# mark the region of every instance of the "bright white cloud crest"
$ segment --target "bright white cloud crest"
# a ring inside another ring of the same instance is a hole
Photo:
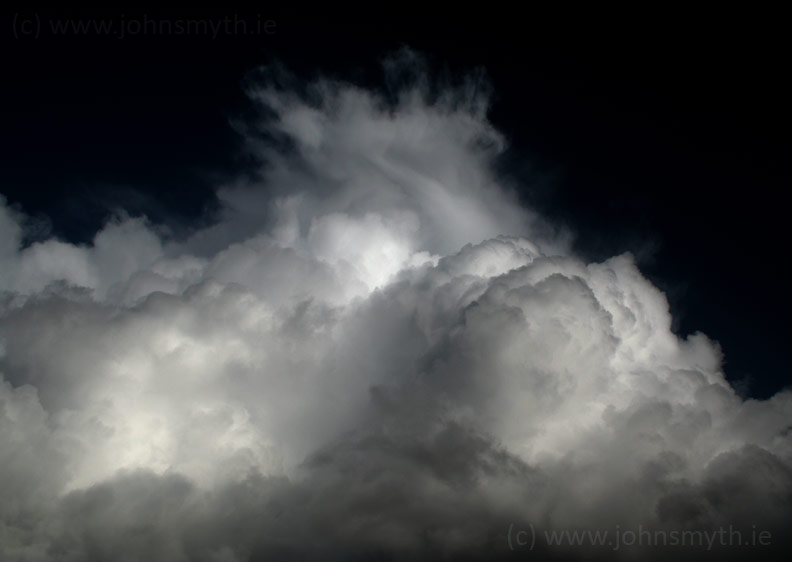
[[[505,142],[486,120],[486,99],[472,81],[430,97],[420,79],[392,104],[370,91],[331,81],[318,81],[303,96],[265,81],[250,92],[270,116],[256,127],[278,143],[250,134],[250,146],[264,161],[261,183],[221,187],[222,220],[182,241],[169,241],[143,219],[120,217],[107,224],[88,247],[51,239],[22,248],[23,216],[0,205],[0,451],[0,550],[8,560],[243,560],[304,554],[321,558],[388,551],[410,556],[480,552],[490,559],[504,553],[507,524],[528,522],[550,529],[639,523],[659,529],[754,524],[781,534],[792,503],[791,397],[786,391],[767,401],[741,400],[723,378],[719,347],[700,333],[681,341],[672,333],[667,301],[641,274],[629,255],[589,265],[569,254],[562,238],[539,235],[547,230],[494,175],[491,164]]]

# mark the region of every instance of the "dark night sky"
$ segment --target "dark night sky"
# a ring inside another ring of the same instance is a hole
[[[242,84],[245,71],[277,59],[299,73],[323,72],[373,83],[379,80],[379,59],[404,43],[428,56],[437,70],[454,73],[484,66],[495,91],[491,120],[509,139],[511,148],[503,157],[503,171],[522,183],[526,202],[577,233],[576,249],[587,259],[602,259],[626,250],[634,251],[645,274],[669,296],[680,334],[700,330],[723,344],[728,378],[748,381],[748,394],[765,398],[791,381],[784,357],[788,318],[792,315],[785,276],[789,137],[792,93],[787,77],[789,38],[779,19],[746,14],[579,14],[577,21],[536,13],[489,16],[473,13],[465,21],[370,14],[334,18],[280,13],[263,7],[238,17],[274,19],[277,25],[272,35],[203,37],[163,36],[54,35],[45,29],[54,14],[39,13],[44,28],[38,38],[21,33],[10,15],[3,25],[3,84],[0,111],[0,192],[30,215],[49,218],[51,232],[68,241],[88,242],[114,206],[147,215],[156,222],[211,221],[214,186],[247,168],[238,137],[228,122],[247,111]],[[193,17],[189,14],[149,14],[153,17]]]

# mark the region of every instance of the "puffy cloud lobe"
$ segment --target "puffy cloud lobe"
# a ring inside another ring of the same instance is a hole
[[[181,242],[166,239],[143,219],[118,217],[85,248],[51,239],[22,248],[24,217],[0,205],[2,308],[0,346],[0,541],[5,558],[25,560],[243,560],[304,558],[349,559],[525,556],[509,552],[506,535],[510,523],[542,529],[603,528],[641,524],[652,529],[712,529],[725,525],[771,530],[778,546],[792,509],[792,451],[788,432],[792,400],[786,391],[767,401],[741,400],[722,377],[720,348],[702,334],[676,338],[664,295],[643,278],[629,254],[589,265],[563,251],[563,240],[536,237],[538,218],[518,207],[490,170],[502,140],[484,118],[485,102],[463,87],[431,98],[420,80],[391,104],[372,92],[326,80],[312,85],[307,98],[268,83],[252,94],[270,111],[265,130],[291,141],[289,151],[250,141],[266,162],[261,185],[237,185],[218,192],[226,207],[221,221]],[[538,544],[539,554],[587,557],[598,553]],[[643,548],[631,554],[663,558],[668,552]]]

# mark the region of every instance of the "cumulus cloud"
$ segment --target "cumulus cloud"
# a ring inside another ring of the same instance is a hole
[[[260,179],[218,188],[223,210],[218,222],[178,241],[140,217],[113,217],[86,247],[51,239],[24,245],[24,216],[0,201],[0,551],[7,560],[92,560],[439,559],[519,557],[663,557],[689,551],[643,544],[632,549],[548,544],[546,532],[576,529],[712,532],[725,528],[767,532],[778,549],[792,510],[792,395],[785,391],[766,401],[742,400],[724,379],[720,347],[701,333],[682,339],[673,334],[666,297],[642,276],[630,254],[588,264],[571,254],[565,238],[520,204],[492,167],[505,141],[486,119],[487,91],[472,80],[432,87],[414,54],[402,53],[385,66],[402,81],[386,95],[324,78],[295,90],[281,72],[268,71],[249,87],[252,101],[262,108],[259,121],[244,125],[251,152],[261,161]],[[514,530],[535,533],[534,552],[515,540]],[[723,547],[718,556],[760,552]]]

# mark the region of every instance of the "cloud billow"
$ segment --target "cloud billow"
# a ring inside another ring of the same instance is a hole
[[[413,77],[387,96],[346,83],[322,79],[294,90],[276,72],[250,86],[251,100],[263,108],[261,122],[245,124],[250,150],[261,160],[261,180],[218,187],[222,210],[218,222],[177,241],[143,218],[117,215],[84,247],[51,238],[24,246],[25,217],[2,201],[0,213],[0,551],[7,560],[101,560],[428,559],[631,556],[650,558],[681,552],[646,547],[620,551],[539,544],[536,553],[510,550],[509,526],[547,530],[643,527],[658,531],[760,528],[781,548],[792,507],[792,397],[786,390],[765,401],[741,399],[723,377],[721,348],[702,334],[675,336],[665,295],[642,276],[630,254],[588,264],[570,253],[567,236],[524,207],[492,170],[505,141],[486,119],[487,93],[473,81],[431,88],[416,56],[403,52],[388,63],[390,76]],[[718,555],[744,556],[757,550],[722,547]]]

